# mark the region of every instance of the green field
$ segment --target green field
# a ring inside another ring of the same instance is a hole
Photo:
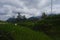
[[[51,38],[42,32],[36,32],[28,28],[20,26],[16,26],[13,24],[0,24],[0,30],[2,30],[8,33],[9,32],[10,33],[12,38],[15,40],[53,40]],[[7,37],[6,36],[6,38],[7,38]],[[2,40],[2,39],[1,38],[1,40]]]

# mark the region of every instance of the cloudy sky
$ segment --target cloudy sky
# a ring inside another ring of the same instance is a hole
[[[39,16],[43,13],[41,12],[46,12],[48,15],[51,11],[51,0],[0,0],[0,20],[5,20],[9,18],[10,17],[18,15],[17,14],[17,12],[21,12],[21,15],[24,15],[28,18],[32,16]],[[60,0],[53,0],[53,13],[60,13]]]

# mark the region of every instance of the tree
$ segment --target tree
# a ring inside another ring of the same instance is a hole
[[[42,14],[42,18],[46,18],[47,16],[44,11]]]

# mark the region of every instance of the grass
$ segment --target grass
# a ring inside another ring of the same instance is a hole
[[[0,30],[2,30],[10,33],[14,40],[53,40],[51,38],[42,32],[36,32],[30,29],[25,27],[19,26],[18,25],[16,26],[13,24],[0,24]]]

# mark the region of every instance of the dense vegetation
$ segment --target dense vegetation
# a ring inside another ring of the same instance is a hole
[[[35,19],[35,18],[26,19],[25,20],[24,19],[22,20],[21,18],[19,22],[19,17],[18,20],[16,19],[14,21],[11,22],[11,21],[10,22],[2,22],[7,24],[0,24],[0,29],[1,31],[0,31],[0,35],[3,35],[3,36],[0,36],[0,37],[2,37],[0,38],[1,40],[5,40],[4,38],[7,38],[6,40],[10,39],[9,40],[60,40],[60,14],[54,14],[54,15],[47,15],[44,12],[42,16],[40,19],[38,19],[37,18]],[[4,33],[4,34],[1,33]],[[15,25],[15,24],[17,24]],[[10,34],[8,35],[8,34]],[[32,19],[32,20],[31,19]],[[9,21],[9,20],[8,20]],[[16,22],[15,22],[16,21]],[[5,36],[4,35],[5,35]],[[2,38],[2,39],[1,38]]]
[[[53,40],[60,40],[60,14],[56,15],[52,15],[48,16],[47,17],[42,19],[42,20],[37,21],[34,27],[34,30],[41,31],[42,31],[46,34],[52,37],[53,38],[55,39]]]
[[[42,32],[36,32],[28,28],[26,28],[22,26],[16,26],[12,24],[4,24],[6,25],[1,24],[0,26],[0,30],[3,30],[1,31],[0,32],[4,31],[4,34],[0,34],[1,36],[0,35],[0,40],[53,40],[47,36],[47,35]]]

